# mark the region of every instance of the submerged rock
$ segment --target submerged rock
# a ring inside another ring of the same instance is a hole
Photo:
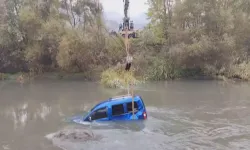
[[[47,138],[53,140],[68,141],[73,142],[77,142],[94,141],[98,141],[102,139],[103,138],[99,135],[95,135],[92,131],[85,129],[65,129],[60,131],[59,131],[55,133],[48,135]]]

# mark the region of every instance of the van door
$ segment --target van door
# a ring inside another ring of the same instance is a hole
[[[132,102],[127,102],[129,103],[125,103],[126,108],[125,106],[127,114],[126,115],[127,118],[131,119],[133,115]],[[137,115],[140,115],[140,110],[138,109],[140,109],[138,105],[138,101],[134,101],[134,112],[135,118],[136,118],[140,117]]]
[[[88,120],[91,121],[105,121],[109,120],[108,113],[108,107],[105,107],[98,109],[92,112],[89,116]]]
[[[115,104],[117,105],[112,105],[111,108],[111,116],[112,120],[126,120],[127,119],[126,116],[124,104]]]

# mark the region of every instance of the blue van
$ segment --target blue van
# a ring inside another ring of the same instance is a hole
[[[98,104],[93,108],[91,110],[83,119],[83,121],[91,122],[92,121],[106,121],[125,120],[143,120],[147,119],[147,114],[145,106],[143,101],[141,97],[139,96],[134,96],[134,115],[133,117],[132,102],[132,96],[130,95],[126,95],[124,96],[120,96],[111,98]]]

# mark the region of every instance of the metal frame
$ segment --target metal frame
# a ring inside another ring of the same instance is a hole
[[[129,98],[133,96],[129,94],[128,95],[124,95],[116,96],[109,99],[114,100],[122,98]]]

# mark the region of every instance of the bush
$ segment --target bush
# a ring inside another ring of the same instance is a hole
[[[10,77],[6,74],[2,73],[0,73],[0,80],[5,80],[9,78]]]
[[[101,84],[107,87],[112,88],[122,88],[127,87],[128,83],[137,85],[135,84],[141,83],[141,81],[137,80],[133,72],[128,72],[121,69],[113,69],[112,68],[105,70],[101,75]]]
[[[76,34],[77,30],[69,32],[67,34],[63,36],[61,41],[59,45],[59,50],[58,54],[56,58],[59,66],[62,69],[66,71],[73,72],[83,72],[89,70],[90,66],[90,64],[94,64],[95,57],[91,50],[95,51],[94,50],[92,46],[95,45],[90,40],[92,39],[86,39],[89,37],[82,36],[77,33]]]
[[[228,77],[231,78],[241,79],[245,80],[249,80],[250,78],[250,63],[248,62],[243,62],[243,63],[236,65],[231,66],[227,71],[228,71],[227,74]]]

